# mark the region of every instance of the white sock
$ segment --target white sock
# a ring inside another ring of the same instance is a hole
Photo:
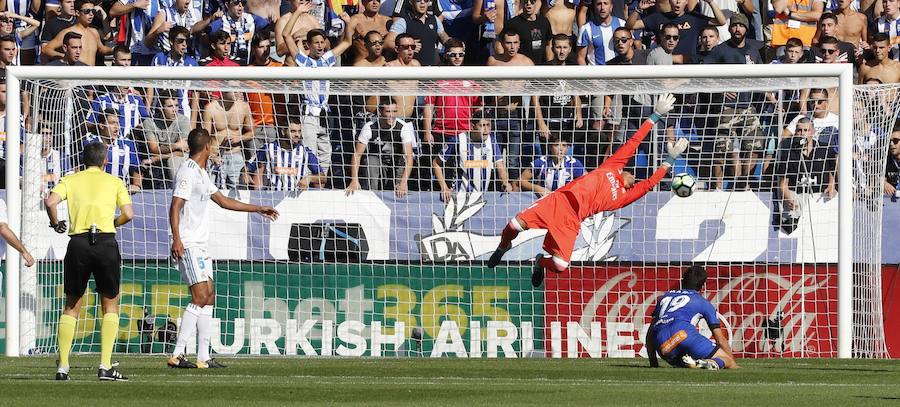
[[[210,343],[212,332],[212,325],[213,305],[207,305],[202,307],[197,324],[198,334],[198,354],[197,359],[202,362],[207,362],[210,358]]]
[[[182,317],[181,325],[179,327],[175,349],[173,352],[173,356],[181,356],[185,354],[188,340],[192,338],[197,328],[198,319],[201,313],[201,307],[191,303],[189,303]]]

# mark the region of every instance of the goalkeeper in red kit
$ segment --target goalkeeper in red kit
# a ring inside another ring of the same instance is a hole
[[[559,273],[568,267],[582,220],[598,213],[623,208],[642,197],[661,181],[676,159],[688,147],[688,141],[683,138],[668,145],[668,159],[647,179],[636,183],[633,174],[622,170],[656,122],[674,108],[675,98],[669,93],[660,96],[654,106],[654,112],[628,141],[596,169],[547,195],[516,215],[503,230],[500,244],[488,261],[488,267],[494,268],[510,248],[512,240],[521,232],[528,229],[547,229],[543,247],[550,256],[536,255],[531,284],[538,288],[543,281],[546,270]]]

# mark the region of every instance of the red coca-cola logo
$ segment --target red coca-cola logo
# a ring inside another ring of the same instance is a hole
[[[724,328],[737,357],[836,357],[837,319],[836,267],[832,266],[768,265],[723,265],[706,267],[710,277],[703,293],[717,308]],[[604,326],[631,326],[634,345],[630,347],[635,356],[645,356],[643,341],[656,301],[662,292],[679,286],[682,269],[678,267],[617,265],[606,267],[591,267],[573,268],[562,274],[549,277],[546,283],[546,338],[552,338],[550,327],[554,322],[560,323],[563,339],[554,343],[568,344],[565,339],[567,323],[576,322],[587,330],[592,322],[599,322]],[[603,356],[609,354],[609,346],[622,342],[607,332],[603,339]],[[554,341],[547,340],[548,354],[552,354]],[[620,345],[614,354],[623,355]],[[709,330],[700,322],[701,332]],[[618,335],[629,335],[618,328]],[[579,351],[579,355],[586,357],[586,353]]]

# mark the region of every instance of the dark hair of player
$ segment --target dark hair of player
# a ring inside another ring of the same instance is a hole
[[[200,128],[195,128],[189,132],[188,139],[189,154],[192,156],[199,153],[201,151],[209,144],[210,140],[210,135],[208,131],[204,129]]]
[[[103,165],[107,157],[107,151],[108,149],[106,145],[99,141],[95,141],[88,144],[84,149],[83,156],[84,154],[84,163],[86,167],[91,167],[95,166],[98,167]]]
[[[681,284],[681,289],[688,289],[698,291],[702,289],[705,284],[707,277],[707,273],[704,267],[699,265],[692,265],[684,271]]]

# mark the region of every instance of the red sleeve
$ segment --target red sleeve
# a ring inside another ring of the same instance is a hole
[[[429,105],[435,105],[435,96],[433,95],[427,95],[424,100],[424,104]]]
[[[654,123],[652,120],[647,119],[630,139],[622,146],[609,158],[603,162],[602,166],[609,168],[611,167],[619,169],[623,168],[628,161],[634,154],[640,144],[652,128]]]
[[[669,168],[666,164],[658,168],[652,175],[651,177],[637,183],[631,188],[627,190],[619,207],[622,208],[641,198],[661,181],[668,171]]]

